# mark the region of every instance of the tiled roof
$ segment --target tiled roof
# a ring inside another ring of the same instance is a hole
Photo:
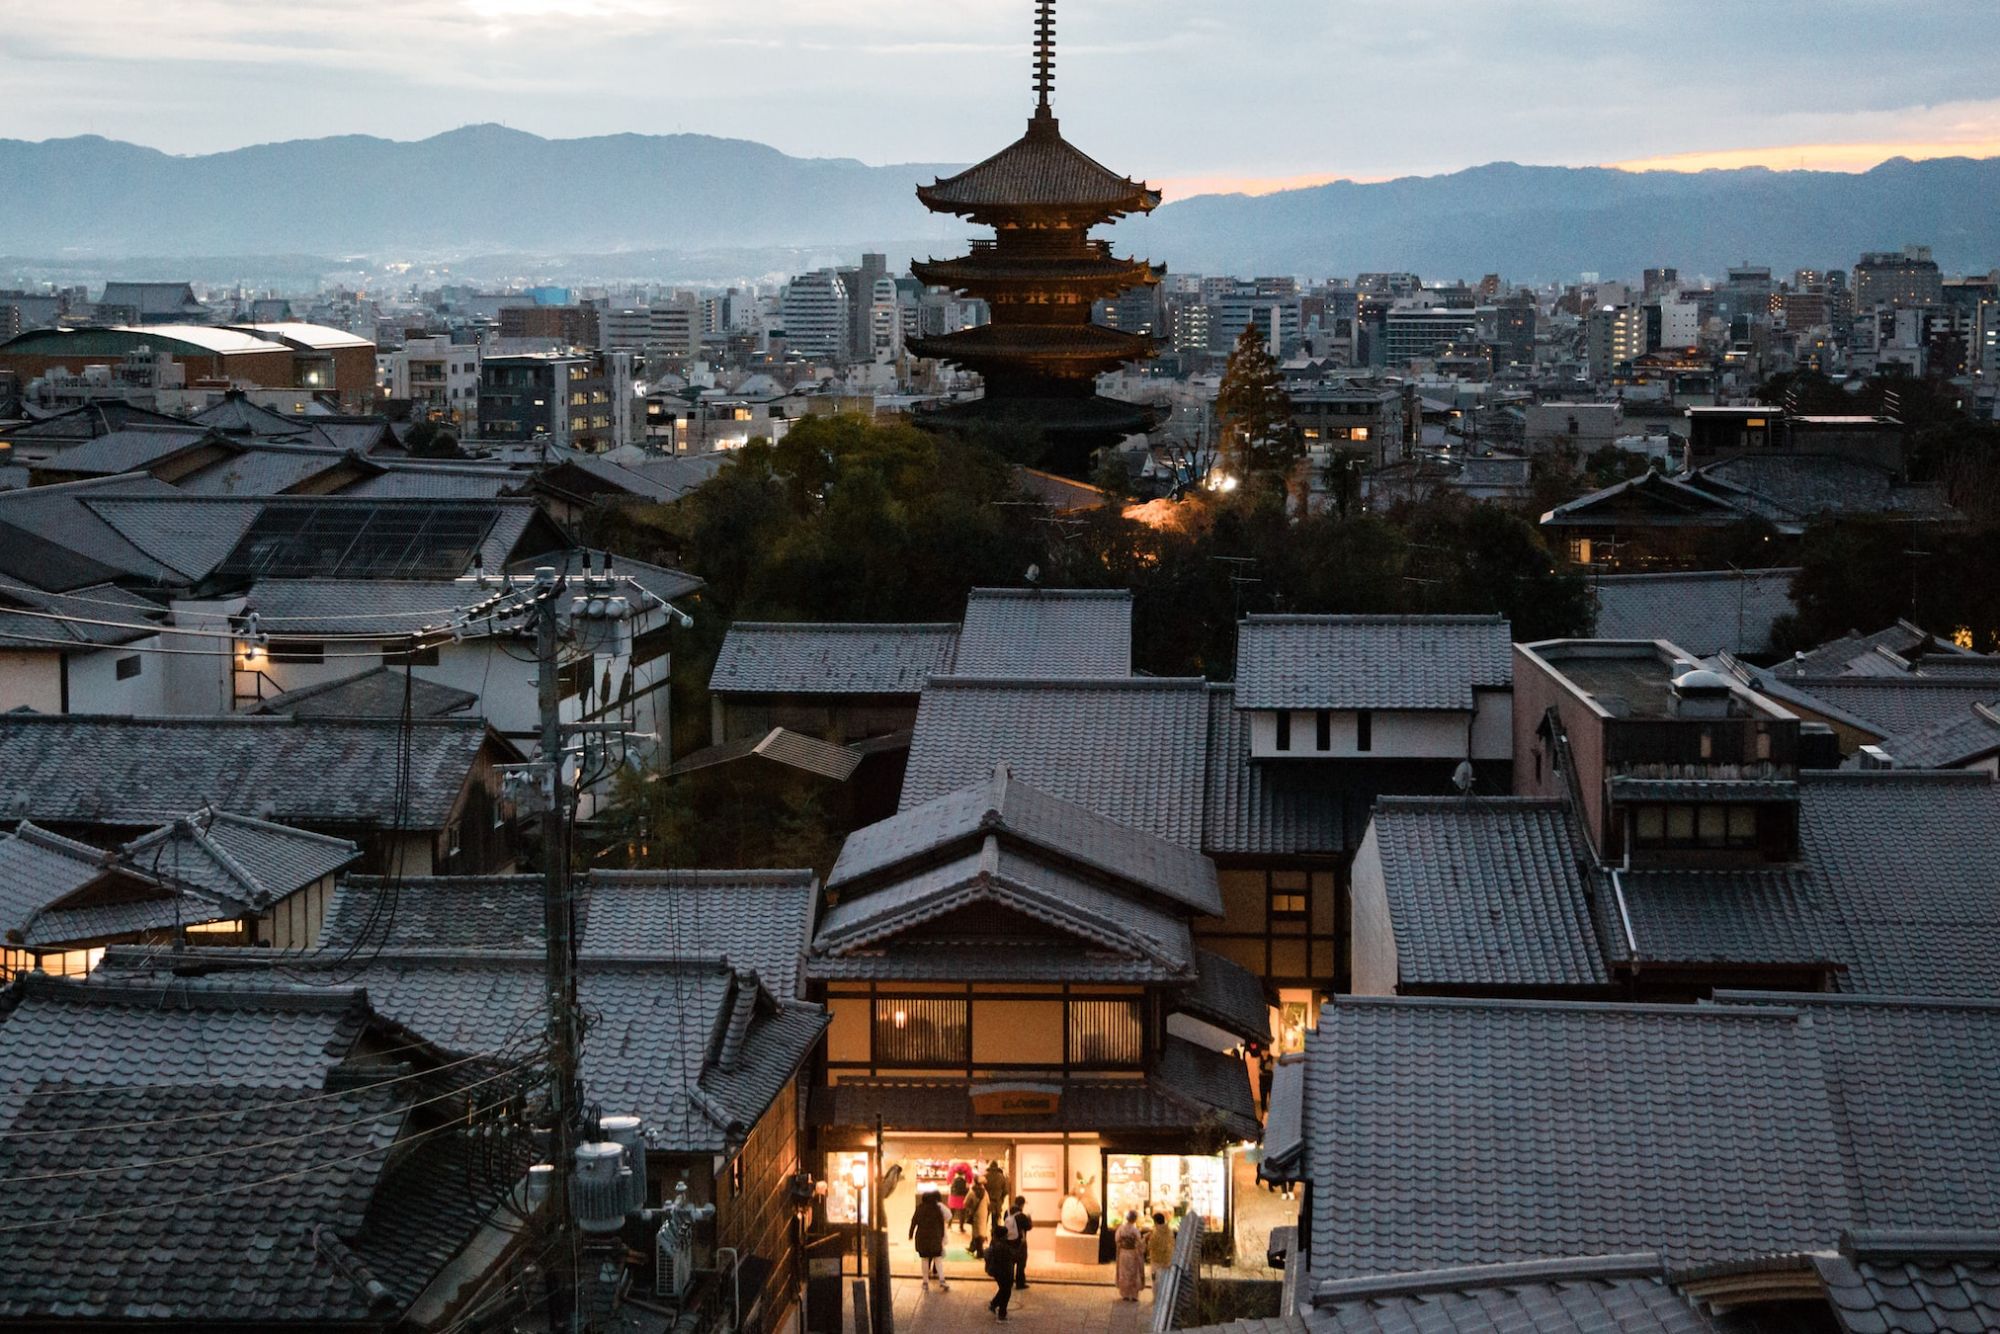
[[[437,718],[464,713],[479,703],[477,694],[411,674],[388,666],[377,666],[353,675],[290,691],[262,700],[251,713],[306,718],[401,718],[406,687],[413,718]]]
[[[729,627],[709,681],[711,691],[729,693],[830,694],[918,694],[929,676],[949,670],[958,637],[958,627],[948,624],[863,624],[738,622]]]
[[[1838,976],[1842,991],[1899,995],[2000,996],[2000,975],[1989,964],[2000,943],[2000,788],[1983,774],[1951,771],[1808,771],[1797,784],[1802,852],[1797,863],[1691,869],[1654,867],[1592,871],[1586,895],[1534,860],[1536,848],[1558,856],[1556,845],[1529,839],[1498,815],[1486,826],[1447,828],[1432,817],[1456,805],[1384,799],[1376,823],[1397,838],[1381,840],[1403,980],[1442,986],[1501,987],[1538,981],[1550,986],[1589,941],[1569,923],[1567,904],[1589,904],[1607,962],[1824,967]],[[1473,804],[1502,812],[1527,803],[1483,800]],[[1469,897],[1463,883],[1469,876],[1483,894]],[[1531,960],[1527,977],[1515,961]]]
[[[1884,736],[1906,735],[1961,716],[1975,705],[2000,703],[2000,672],[1990,677],[1967,677],[1963,675],[1882,677],[1861,675],[1781,680],[1771,692],[1781,704],[1787,703],[1787,691],[1798,694],[1804,707],[1829,706],[1831,712],[1857,719]]]
[[[1694,1304],[1670,1287],[1658,1255],[1644,1254],[1487,1265],[1332,1282],[1315,1291],[1304,1328],[1307,1334],[1411,1334],[1415,1331],[1436,1331],[1440,1334],[1500,1334],[1501,1330],[1537,1334],[1710,1334],[1711,1326]]]
[[[956,675],[1031,678],[1082,677],[1127,677],[1131,675],[1132,596],[1129,590],[975,589],[970,594],[952,670]]]
[[[1475,688],[1508,688],[1512,681],[1511,629],[1500,616],[1332,616],[1252,615],[1239,624],[1235,704],[1242,709],[1335,709],[1472,710]]]
[[[1921,518],[1944,517],[1952,513],[1941,488],[1900,484],[1889,470],[1858,461],[1827,455],[1777,453],[1740,455],[1701,467],[1685,481],[1718,493],[1747,510],[1770,517],[1804,519],[1827,514],[1903,514]]]
[[[1373,825],[1395,937],[1398,975],[1403,986],[1452,985],[1470,979],[1495,987],[1603,987],[1609,979],[1593,930],[1590,903],[1567,812],[1561,802],[1516,798],[1385,798],[1377,804]]]
[[[1789,591],[1794,568],[1599,576],[1590,582],[1596,605],[1595,637],[1610,639],[1666,640],[1704,657],[1721,651],[1757,655],[1769,652],[1774,621],[1795,611]]]
[[[21,585],[0,584],[0,650],[47,648],[61,649],[86,646],[107,647],[128,644],[153,636],[158,631],[133,627],[163,621],[165,610],[156,602],[108,583],[76,589],[73,594],[42,593]]]
[[[23,533],[89,564],[93,583],[116,573],[142,582],[165,584],[179,582],[193,573],[161,560],[149,545],[101,512],[99,507],[108,506],[115,512],[125,502],[141,496],[179,496],[174,487],[150,477],[115,476],[0,493],[0,526]],[[16,577],[43,586],[26,568],[15,570]]]
[[[457,467],[405,463],[376,457],[368,461],[378,469],[338,489],[343,497],[457,499],[496,499],[518,493],[528,479],[518,472],[498,467]]]
[[[1261,1045],[1270,1045],[1269,1002],[1262,982],[1255,974],[1221,955],[1199,948],[1196,952],[1198,975],[1193,986],[1169,997],[1169,1012],[1187,1015],[1220,1028],[1233,1035]]]
[[[1312,1188],[1312,1273],[1319,1280],[1610,1251],[1658,1250],[1673,1264],[1701,1263],[1824,1245],[1854,1216],[1840,1162],[1840,1137],[1820,1053],[1795,1009],[1339,999],[1327,1006],[1309,1038],[1305,1123]]]
[[[203,445],[227,445],[224,439],[199,426],[183,428],[131,429],[112,431],[61,451],[45,463],[35,465],[38,470],[80,476],[106,476],[147,470],[151,465]]]
[[[1052,979],[1194,981],[1194,951],[1184,914],[1127,897],[1072,873],[1029,850],[1011,851],[992,834],[954,860],[922,869],[847,897],[824,913],[815,932],[807,965],[808,976],[904,978],[933,975],[935,968],[953,969],[951,976],[977,976],[1019,981]],[[977,930],[968,935],[953,933],[952,918],[983,907]],[[1017,924],[1012,933],[1001,933],[996,922],[1010,918]]]
[[[2000,973],[1991,964],[2000,946],[2000,787],[1976,774],[1883,772],[1862,774],[1839,772],[1812,773],[1801,781],[1801,837],[1806,863],[1845,927],[1852,952],[1843,991],[1988,996],[2000,994]]]
[[[924,862],[957,847],[975,843],[989,830],[1060,859],[1072,861],[1172,899],[1199,913],[1220,916],[1224,907],[1214,864],[1194,850],[1118,823],[1073,802],[1061,800],[1014,777],[1004,764],[982,780],[849,834],[827,883],[836,892],[851,884],[871,880],[898,866]]]
[[[38,911],[103,875],[111,856],[108,852],[55,834],[24,820],[10,836],[0,837],[0,941],[26,930]]]
[[[1772,1011],[1783,1007],[1809,1018],[1839,1139],[1827,1152],[1828,1161],[1846,1164],[1848,1211],[1837,1220],[1847,1226],[1882,1228],[1991,1227],[2000,1214],[2000,1001],[1733,992],[1716,996],[1723,1009]]]
[[[1791,803],[1798,799],[1798,783],[1788,779],[1722,779],[1637,777],[1620,775],[1610,778],[1608,786],[1613,799],[1619,801],[1727,801],[1745,803]]]
[[[418,720],[411,729],[408,802],[399,819],[394,782],[399,725],[393,721],[250,716],[139,718],[75,715],[0,714],[0,814],[43,821],[151,827],[205,804],[307,826],[368,824],[413,829],[441,829],[471,777],[477,756],[492,735],[482,720]]]
[[[261,443],[246,449],[240,442],[234,455],[175,480],[174,485],[189,494],[254,497],[281,495],[340,468],[362,471],[348,454],[324,447],[279,447]],[[334,488],[323,484],[318,489],[324,491]]]
[[[1193,849],[1201,845],[1207,742],[1207,691],[1200,679],[1145,679],[999,680],[941,676],[923,691],[901,797],[904,810],[978,782],[1003,762],[1018,780],[1121,823]]]
[[[766,992],[746,1036],[724,1062],[713,1041],[736,1006],[740,988],[757,988],[759,979],[711,959],[633,961],[586,957],[580,971],[580,1002],[593,1017],[583,1042],[582,1077],[588,1097],[608,1114],[634,1114],[645,1119],[654,1148],[677,1153],[731,1152],[806,1060],[826,1027],[826,1014],[818,1006],[775,1002]],[[355,976],[377,1010],[452,1051],[496,1051],[541,1023],[545,982],[541,954],[537,951],[487,957],[381,953]]]
[[[675,777],[754,757],[835,782],[844,782],[853,776],[865,757],[861,750],[779,726],[761,735],[744,737],[687,754],[663,770],[666,777]]]
[[[93,977],[87,984],[30,974],[0,996],[0,1122],[10,1118],[34,1084],[46,1082],[102,1086],[230,1084],[268,1088],[319,1088],[332,1068],[347,1057],[369,1020],[366,1002],[357,990],[290,986],[246,986],[225,991],[171,980]]]
[[[1897,766],[1907,768],[1944,768],[1960,766],[1990,757],[2000,749],[2000,687],[1996,687],[1995,705],[1976,705],[1957,716],[1945,718],[1909,733],[1885,738],[1879,746],[1892,757]]]
[[[1603,905],[1614,958],[1645,963],[1828,964],[1836,967],[1854,955],[1841,919],[1812,875],[1798,868],[1707,870],[1625,870],[1601,878],[1610,901]],[[1631,931],[1631,941],[1621,940],[1619,907]]]
[[[162,484],[158,494],[116,494],[83,498],[82,508],[172,575],[160,582],[189,583],[203,579],[227,556],[258,517],[263,501],[253,498],[194,496]]]
[[[1813,1261],[1841,1334],[1963,1334],[2000,1329],[2000,1231],[1865,1229],[1844,1236],[1839,1254],[1816,1256]]]
[[[961,213],[970,216],[1022,207],[1064,207],[1085,209],[1090,215],[1108,217],[1123,213],[1148,211],[1160,203],[1160,194],[1103,166],[1062,139],[1056,119],[1045,112],[1031,120],[1025,136],[967,170],[918,188],[919,198],[932,210]]]
[[[1235,687],[1228,685],[1210,686],[1203,849],[1215,855],[1242,854],[1248,855],[1335,854],[1347,849],[1350,833],[1357,837],[1367,818],[1368,799],[1356,803],[1315,766],[1258,763],[1251,759],[1247,716],[1236,707]]]
[[[755,971],[775,996],[787,1001],[799,998],[798,963],[808,941],[815,897],[814,879],[808,871],[660,871],[593,871],[579,883],[580,946],[585,957],[667,960],[679,958],[727,959],[732,966]],[[539,875],[433,877],[405,880],[396,894],[393,918],[374,909],[387,881],[353,875],[342,880],[328,904],[321,948],[338,953],[382,943],[401,953],[431,952],[458,955],[481,952],[539,951],[543,946],[545,880]]]
[[[120,852],[127,862],[256,912],[352,864],[362,854],[353,842],[229,812],[203,809],[122,846]]]
[[[1859,662],[1875,657],[1878,649],[1885,649],[1905,657],[1920,648],[1955,653],[1955,647],[1942,644],[1920,627],[1906,621],[1899,622],[1869,634],[1852,633],[1835,638],[1773,666],[1770,671],[1779,677],[1816,677],[1847,674]]]
[[[300,1102],[310,1091],[207,1082],[197,1086],[87,1089],[50,1081],[36,1086],[0,1141],[0,1173],[11,1179],[6,1224],[0,1224],[0,1316],[49,1322],[155,1320],[221,1328],[254,1312],[266,1324],[375,1321],[388,1314],[340,1263],[323,1235],[355,1235],[405,1117],[392,1091],[322,1094],[320,1101]],[[94,1129],[74,1111],[80,1101],[99,1125],[151,1124],[146,1134]]]

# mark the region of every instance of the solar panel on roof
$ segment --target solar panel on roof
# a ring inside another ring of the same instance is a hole
[[[453,578],[467,571],[501,513],[495,505],[336,505],[299,503],[267,505],[217,571],[219,576],[257,578]]]

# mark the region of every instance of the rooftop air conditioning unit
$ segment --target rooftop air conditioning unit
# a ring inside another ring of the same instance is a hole
[[[1878,745],[1863,744],[1857,754],[1859,768],[1863,770],[1887,770],[1896,768],[1894,757]]]

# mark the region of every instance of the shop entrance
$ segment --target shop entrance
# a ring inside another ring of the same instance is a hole
[[[922,1268],[909,1233],[916,1202],[931,1190],[950,1208],[955,1176],[982,1187],[993,1168],[1005,1182],[1007,1196],[1023,1195],[1035,1224],[1029,1243],[1028,1281],[1109,1284],[1114,1280],[1107,1226],[1113,1230],[1128,1210],[1139,1212],[1144,1227],[1160,1212],[1175,1229],[1190,1214],[1201,1215],[1210,1229],[1227,1229],[1233,1210],[1226,1157],[1128,1152],[1107,1148],[1097,1136],[1026,1138],[890,1135],[884,1138],[884,1168],[900,1171],[895,1187],[883,1200],[892,1270],[897,1277],[918,1278]],[[950,1281],[988,1282],[975,1243],[969,1191],[946,1233],[944,1271]],[[828,1153],[828,1180],[844,1181],[855,1159],[865,1164],[871,1155],[863,1149]],[[846,1222],[840,1200],[839,1190],[829,1197],[829,1221]]]

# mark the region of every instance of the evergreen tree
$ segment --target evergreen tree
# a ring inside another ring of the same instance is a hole
[[[1252,321],[1239,337],[1226,362],[1215,408],[1222,437],[1224,471],[1240,479],[1259,472],[1273,474],[1288,482],[1304,452],[1303,441],[1293,422],[1293,406],[1282,385],[1277,363],[1256,323]]]

